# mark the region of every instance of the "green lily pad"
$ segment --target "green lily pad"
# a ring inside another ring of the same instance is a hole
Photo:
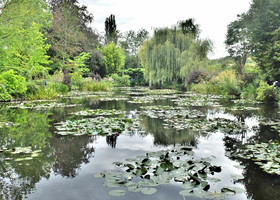
[[[155,188],[142,188],[141,192],[144,194],[150,195],[156,193],[157,191],[157,189]]]
[[[109,195],[116,197],[124,196],[125,195],[125,191],[123,190],[113,190],[109,192]]]

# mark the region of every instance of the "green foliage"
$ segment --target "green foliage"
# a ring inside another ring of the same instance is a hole
[[[27,85],[25,77],[18,75],[12,70],[8,70],[10,71],[2,72],[4,73],[0,74],[0,84],[3,84],[7,92],[8,93],[13,96],[18,97],[23,95],[27,89],[26,85]]]
[[[220,90],[218,85],[213,83],[214,82],[203,82],[196,84],[192,84],[191,87],[191,91],[194,91],[198,93],[205,94],[220,94]]]
[[[135,31],[131,30],[125,33],[124,37],[124,41],[122,41],[120,42],[122,47],[127,54],[128,55],[135,57],[137,57],[139,49],[142,45],[144,41],[148,39],[149,35],[149,33],[148,31],[144,29],[140,29],[137,33]]]
[[[144,68],[128,68],[130,69],[125,69],[118,71],[123,74],[131,76],[130,77],[130,81],[132,85],[144,85],[145,83],[144,74],[144,70],[145,72]]]
[[[206,55],[210,51],[211,47],[210,42],[206,40],[202,40],[198,39],[196,35],[188,32],[184,34],[184,31],[179,28],[175,28],[171,29],[167,28],[160,29],[156,29],[152,38],[144,42],[143,46],[140,50],[139,55],[142,63],[145,68],[145,79],[149,81],[149,85],[156,84],[160,85],[164,83],[178,82],[180,79],[185,81],[186,78],[191,71],[195,69],[196,70],[205,67],[207,63]]]
[[[37,87],[39,88],[35,91],[37,92],[33,94],[31,93],[26,95],[26,99],[32,100],[39,99],[54,99],[58,97],[59,96],[59,92],[57,91],[56,84],[48,84],[48,86],[47,87],[43,86]]]
[[[42,0],[24,0],[22,1],[12,1],[14,2],[7,1],[2,10],[1,8],[0,29],[0,34],[2,39],[0,41],[0,59],[1,71],[5,71],[12,69],[17,72],[28,78],[39,76],[43,76],[43,72],[47,73],[47,68],[44,67],[50,63],[49,58],[46,53],[50,46],[45,43],[44,35],[42,33],[42,28],[48,27],[51,17],[51,15],[48,10],[47,3]]]
[[[239,68],[240,73],[242,74],[244,73],[244,69],[247,59],[248,56],[250,52],[249,43],[249,32],[247,26],[247,22],[244,17],[245,16],[240,16],[237,20],[233,22],[228,25],[227,36],[225,43],[227,47],[227,49],[231,57],[233,57]]]
[[[111,14],[107,19],[106,17],[105,24],[105,42],[106,44],[113,43],[117,44],[118,40],[118,34],[115,18],[115,16]]]
[[[124,75],[120,76],[117,74],[112,74],[111,76],[114,81],[113,84],[115,86],[123,87],[128,86],[130,86],[130,76],[128,75]]]
[[[5,101],[3,102],[8,101],[9,101],[13,98],[12,97],[7,91],[4,85],[2,84],[0,84],[0,102]]]
[[[196,84],[192,85],[191,90],[199,93],[212,94],[217,94],[222,95],[226,97],[231,96],[240,96],[241,92],[241,84],[242,82],[238,79],[236,74],[234,70],[227,70],[219,73],[216,77],[212,78],[209,82],[203,82]]]
[[[123,68],[125,61],[125,56],[124,52],[121,47],[117,46],[113,43],[108,43],[101,51],[101,52],[103,56],[103,63],[106,69],[106,74],[109,75],[116,73]]]
[[[253,0],[250,5],[250,9],[245,13],[238,15],[238,20],[237,20],[228,25],[228,31],[226,43],[229,48],[230,54],[236,58],[239,58],[240,63],[244,66],[246,60],[246,56],[250,53],[254,58],[256,62],[261,69],[266,80],[274,81],[280,79],[280,74],[279,70],[280,64],[280,58],[279,60],[280,52],[279,44],[280,38],[280,33],[279,29],[280,25],[279,19],[280,11],[280,1],[274,0]]]
[[[64,66],[68,69],[73,70],[77,70],[77,73],[82,74],[80,75],[88,74],[88,73],[90,70],[85,63],[90,57],[90,53],[84,52],[82,52],[82,53],[75,57],[74,58],[73,60],[69,58],[68,60],[67,58],[67,64]]]
[[[277,100],[276,87],[275,90],[273,85],[270,85],[263,81],[261,81],[259,87],[257,89],[257,97],[256,99],[260,101],[267,102],[272,102]]]
[[[83,89],[83,91],[90,91],[94,92],[105,91],[109,91],[111,86],[112,86],[111,82],[103,80],[99,81],[93,80],[90,78],[86,78],[88,79],[84,79],[83,86],[84,84]]]
[[[256,97],[257,91],[257,87],[256,87],[252,84],[251,84],[247,85],[247,86],[243,88],[242,92],[241,97],[245,99],[255,99]]]

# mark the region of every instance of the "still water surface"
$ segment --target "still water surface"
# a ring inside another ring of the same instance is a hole
[[[259,125],[259,119],[264,118],[269,119],[278,117],[278,107],[273,106],[253,105],[259,109],[245,110],[224,109],[235,105],[231,102],[220,102],[222,106],[183,106],[184,110],[195,109],[201,111],[210,119],[216,117],[224,118],[238,122],[245,123],[249,128],[245,131],[234,133],[228,133],[221,131],[202,133],[196,131],[165,129],[163,120],[149,117],[141,114],[142,106],[159,105],[179,106],[170,98],[159,98],[150,102],[128,102],[135,97],[144,95],[139,88],[121,88],[114,90],[109,99],[103,93],[101,98],[94,95],[88,96],[77,95],[72,97],[64,97],[57,101],[69,105],[77,105],[72,107],[31,109],[27,108],[20,108],[8,107],[15,104],[0,104],[0,122],[9,122],[10,125],[0,127],[0,149],[31,146],[42,151],[39,157],[26,161],[5,160],[5,155],[0,153],[0,199],[61,200],[108,200],[114,199],[127,200],[134,199],[144,200],[148,199],[159,200],[182,200],[187,199],[192,200],[201,199],[196,197],[185,197],[178,194],[182,189],[180,183],[172,181],[168,184],[156,186],[157,192],[151,195],[146,195],[140,192],[135,193],[127,191],[123,197],[111,197],[108,192],[113,189],[104,186],[104,178],[94,178],[94,174],[98,172],[115,170],[113,161],[125,162],[126,158],[131,158],[151,152],[168,149],[180,145],[190,145],[194,147],[194,158],[210,158],[213,165],[221,166],[222,171],[214,176],[221,182],[211,183],[211,191],[219,191],[226,186],[238,187],[244,189],[245,193],[227,196],[226,199],[237,200],[253,199],[258,200],[280,200],[280,177],[267,174],[250,161],[233,158],[227,153],[247,143],[266,142],[272,139],[280,139],[278,133],[272,131],[267,127]],[[125,111],[127,116],[140,119],[140,130],[127,134],[121,134],[115,137],[105,136],[63,136],[56,134],[55,125],[62,121],[84,118],[72,113],[88,109],[104,109],[109,110],[113,109]],[[232,174],[243,175],[244,179],[234,180],[231,176]],[[233,167],[237,165],[243,165],[244,169]]]

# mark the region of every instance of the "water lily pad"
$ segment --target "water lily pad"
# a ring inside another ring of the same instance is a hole
[[[116,197],[124,196],[125,195],[125,191],[123,190],[113,190],[109,192],[109,195]]]
[[[183,190],[179,192],[180,195],[185,196],[194,196],[193,190]]]
[[[157,189],[155,188],[142,188],[141,192],[144,194],[150,195],[156,193],[157,191]]]
[[[233,178],[235,180],[240,180],[244,179],[244,176],[243,175],[235,174],[231,174],[231,178]]]

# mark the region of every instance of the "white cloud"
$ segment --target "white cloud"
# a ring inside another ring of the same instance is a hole
[[[251,0],[92,0],[80,0],[80,3],[87,6],[89,11],[94,15],[93,27],[97,29],[100,32],[104,32],[104,20],[112,14],[116,16],[117,29],[123,32],[130,30],[138,30],[143,27],[149,31],[153,28],[171,26],[176,24],[180,20],[184,20],[193,17],[200,26],[201,31],[201,37],[204,38],[211,39],[215,46],[215,52],[211,57],[215,58],[225,56],[226,52],[224,42],[228,24],[236,19],[236,15],[248,11]]]

